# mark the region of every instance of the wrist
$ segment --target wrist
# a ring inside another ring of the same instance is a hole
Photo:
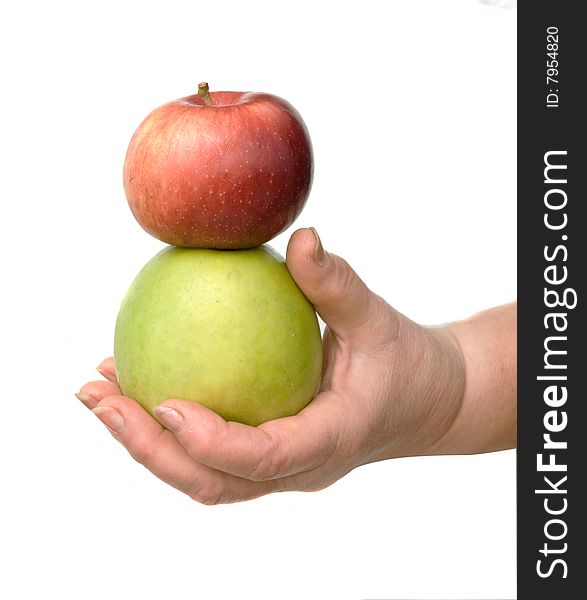
[[[391,358],[392,364],[402,365],[401,371],[396,373],[394,385],[395,396],[391,400],[399,427],[391,435],[392,442],[387,457],[393,457],[442,454],[443,441],[459,418],[464,400],[466,377],[465,363],[459,343],[448,326],[432,327],[421,326],[404,317],[398,338],[395,343],[396,349]]]
[[[440,326],[426,326],[422,328],[428,339],[432,354],[431,362],[433,366],[430,370],[427,382],[430,406],[430,432],[418,455],[431,455],[453,453],[448,449],[453,440],[453,433],[462,413],[465,400],[467,373],[465,357],[458,337],[456,336],[451,323]]]

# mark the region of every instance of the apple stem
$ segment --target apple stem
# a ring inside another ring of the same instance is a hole
[[[205,105],[209,106],[213,104],[211,96],[209,92],[209,86],[207,82],[203,82],[198,84],[198,94],[204,101]]]

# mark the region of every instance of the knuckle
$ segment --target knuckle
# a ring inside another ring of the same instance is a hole
[[[336,261],[335,266],[336,278],[342,289],[346,292],[350,292],[356,283],[357,277],[353,269],[345,259],[338,257],[338,261]]]
[[[287,463],[285,459],[286,454],[283,450],[283,441],[277,436],[270,436],[264,449],[259,459],[246,475],[246,478],[253,481],[266,481],[280,476],[287,469]]]
[[[198,489],[190,491],[189,495],[191,499],[201,504],[210,506],[223,503],[223,489],[219,486],[208,484],[208,485],[200,487]]]
[[[352,428],[348,422],[348,415],[345,407],[339,403],[338,406],[334,404],[328,419],[322,423],[319,434],[314,443],[313,461],[307,465],[307,468],[315,469],[328,462],[338,462],[344,454],[344,448],[347,444],[348,434]],[[333,403],[339,400],[333,397]]]
[[[135,439],[130,442],[127,442],[126,446],[133,459],[142,465],[148,468],[151,463],[152,465],[161,438],[164,434],[165,430],[162,430],[161,432],[155,440],[142,436]]]
[[[151,458],[153,454],[153,450],[150,444],[145,441],[147,440],[141,440],[135,443],[128,447],[129,452],[135,461],[144,466],[148,465],[151,461]]]

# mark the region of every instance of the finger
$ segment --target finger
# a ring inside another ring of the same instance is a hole
[[[113,382],[117,382],[115,363],[113,357],[108,357],[101,362],[96,369],[100,374],[108,380]]]
[[[343,422],[339,405],[340,399],[333,391],[320,394],[298,415],[269,421],[257,427],[253,427],[234,422],[227,422],[214,412],[199,404],[180,400],[167,400],[154,410],[155,414],[175,436],[188,453],[194,460],[227,473],[253,481],[263,481],[274,480],[314,468],[324,462],[337,450],[342,438]]]
[[[93,410],[104,397],[121,394],[118,384],[108,381],[104,381],[100,380],[87,383],[82,387],[79,393],[75,394],[78,399],[89,408]]]
[[[295,281],[323,319],[336,334],[357,338],[368,338],[383,328],[381,321],[393,313],[380,297],[372,293],[351,267],[342,258],[324,251],[318,235],[314,229],[300,229],[293,233],[287,248],[287,266]]]
[[[164,428],[146,411],[132,399],[118,395],[104,397],[93,412],[110,430],[113,435],[128,451],[135,460],[144,466],[160,479],[203,504],[214,504],[239,501],[252,498],[275,491],[279,486],[273,482],[253,482],[238,478],[197,463],[188,454],[172,433]]]

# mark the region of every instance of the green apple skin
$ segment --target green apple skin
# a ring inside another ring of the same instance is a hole
[[[321,374],[322,348],[320,330],[314,309],[296,285],[280,255],[267,245],[247,250],[220,250],[167,247],[155,256],[139,273],[123,299],[116,323],[114,350],[118,380],[123,394],[136,400],[151,413],[154,407],[168,399],[183,399],[201,403],[227,419],[255,426],[268,420],[296,414],[310,402],[318,388]]]

